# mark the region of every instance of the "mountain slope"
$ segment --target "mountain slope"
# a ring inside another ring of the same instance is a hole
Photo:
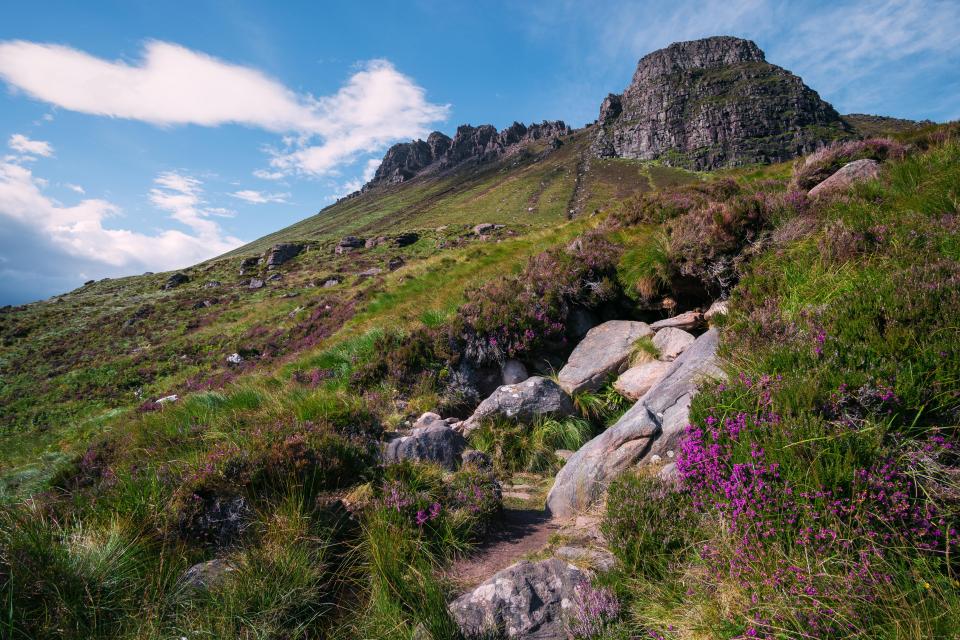
[[[208,262],[181,271],[189,281],[167,289],[169,273],[103,280],[43,302],[0,310],[0,459],[0,473],[14,489],[33,487],[80,444],[124,412],[158,398],[191,390],[216,388],[251,371],[271,367],[340,333],[371,326],[410,322],[429,311],[454,308],[466,287],[518,267],[526,257],[582,228],[583,221],[567,226],[567,220],[609,205],[612,200],[669,185],[699,180],[696,174],[625,160],[586,160],[591,136],[589,129],[569,135],[558,149],[538,139],[503,157],[372,189],[342,200],[311,217]],[[261,263],[243,268],[244,259],[265,255],[280,242],[303,246],[302,253],[275,269]],[[375,246],[336,253],[338,241],[348,235],[381,242]],[[492,234],[477,236],[472,227],[482,223],[506,225]],[[226,361],[233,352],[245,357],[240,366]],[[251,279],[263,282],[261,288],[250,288]]]

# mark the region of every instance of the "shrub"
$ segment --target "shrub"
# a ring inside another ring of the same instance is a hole
[[[489,455],[496,468],[507,473],[525,471],[546,473],[556,470],[560,463],[555,453],[558,449],[578,450],[593,436],[593,429],[590,423],[582,419],[570,417],[561,420],[544,419],[532,425],[528,425],[505,421],[487,421],[474,430],[470,437],[471,446]]]
[[[580,238],[565,249],[553,249],[534,256],[519,275],[500,278],[467,293],[467,302],[460,308],[452,326],[452,335],[463,344],[463,351],[467,359],[476,364],[501,363],[507,358],[516,357],[546,348],[554,348],[566,342],[566,318],[575,307],[594,308],[615,298],[619,293],[615,269],[621,249],[595,231]]]
[[[889,139],[873,138],[873,139],[833,143],[796,162],[791,183],[792,188],[808,190],[825,180],[847,163],[861,159],[873,159],[879,161],[904,158],[907,149],[899,143]]]
[[[670,578],[698,540],[698,519],[689,496],[679,491],[676,487],[655,477],[625,474],[613,482],[608,491],[605,513],[601,528],[609,547],[628,570],[653,580]]]
[[[255,504],[269,501],[294,489],[302,493],[309,502],[323,491],[337,489],[361,482],[377,460],[373,444],[364,438],[349,438],[325,424],[279,422],[248,432],[246,442],[216,446],[200,458],[174,493],[169,510],[173,527],[181,539],[201,546],[220,548],[236,543],[250,524]]]
[[[578,640],[588,640],[600,637],[604,632],[620,615],[620,603],[618,598],[609,588],[593,586],[589,581],[585,580],[575,586],[574,593],[573,612],[567,622],[567,628],[572,637]]]
[[[4,611],[0,615],[0,629],[4,637],[77,639],[115,637],[135,624],[145,602],[155,595],[154,589],[166,579],[163,567],[152,566],[149,542],[122,521],[114,520],[101,530],[89,530],[76,523],[60,523],[35,505],[25,505],[20,510],[5,509],[0,515],[0,593]]]

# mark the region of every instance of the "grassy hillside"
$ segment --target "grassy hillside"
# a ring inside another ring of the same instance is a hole
[[[432,177],[344,202],[326,211],[360,226],[325,229],[323,214],[273,239],[315,241],[265,288],[250,290],[238,274],[240,254],[192,268],[189,283],[161,292],[164,275],[100,282],[55,300],[4,312],[4,409],[14,425],[3,438],[7,499],[0,509],[0,628],[10,638],[211,638],[462,639],[445,608],[454,588],[445,569],[502,523],[499,485],[521,472],[546,484],[560,465],[556,449],[575,449],[615,420],[629,405],[609,386],[574,398],[578,414],[567,419],[483,424],[469,444],[488,453],[494,468],[466,465],[453,474],[428,464],[380,465],[377,451],[388,433],[428,410],[463,416],[481,399],[471,373],[491,371],[508,355],[546,375],[575,344],[573,314],[649,320],[729,296],[731,312],[720,328],[728,382],[702,389],[678,458],[678,482],[660,482],[648,467],[626,475],[611,486],[601,529],[620,566],[593,579],[619,604],[593,616],[589,638],[950,638],[960,626],[958,569],[960,356],[956,309],[960,308],[960,143],[956,126],[909,132],[907,145],[884,140],[829,149],[806,164],[754,167],[700,177],[627,161],[581,163],[574,139],[554,153],[471,170],[462,189],[449,184],[449,208],[427,200],[448,176]],[[883,161],[878,178],[816,200],[805,195],[811,178],[864,155]],[[413,230],[421,236],[406,248],[387,243],[346,256],[332,254],[336,238],[350,232],[368,236]],[[524,223],[492,216],[497,205],[521,202],[542,187],[554,216]],[[202,561],[221,570],[210,589],[186,585],[183,571]],[[399,255],[406,265],[369,278],[356,273]],[[503,222],[501,234],[483,240],[468,231],[477,222]],[[567,219],[578,176],[587,189],[580,215]],[[165,405],[145,401],[172,390],[183,397]],[[544,178],[550,170],[563,174],[568,193]],[[379,204],[412,198],[379,219]],[[224,363],[233,351],[245,357],[239,366]],[[331,288],[309,285],[340,277]]]
[[[167,395],[216,388],[253,370],[269,368],[331,340],[376,326],[400,326],[435,311],[447,312],[459,305],[466,287],[517,268],[529,256],[578,232],[588,214],[631,194],[702,179],[695,174],[631,161],[612,160],[585,162],[590,130],[570,135],[557,151],[539,141],[502,160],[379,189],[338,203],[301,222],[209,262],[182,271],[191,281],[171,290],[162,289],[170,273],[103,280],[46,301],[0,311],[0,489],[16,493],[40,487],[49,473],[92,437],[135,408]],[[309,243],[306,252],[273,272],[258,265],[240,276],[242,259],[263,253],[279,242]],[[336,256],[334,245],[346,235],[389,239],[384,245]],[[475,224],[493,222],[506,227],[489,238],[479,238],[470,231]],[[400,249],[390,239],[408,231],[418,233],[418,241]],[[282,277],[257,290],[247,287],[251,278],[265,279],[276,273]],[[234,352],[244,355],[243,365],[232,365],[225,359]],[[387,266],[398,257],[406,264],[391,273]],[[374,277],[357,275],[374,267],[384,272]]]

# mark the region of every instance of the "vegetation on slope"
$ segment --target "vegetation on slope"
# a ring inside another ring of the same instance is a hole
[[[1,509],[0,536],[0,629],[11,638],[368,638],[459,637],[444,607],[451,591],[438,570],[496,525],[501,501],[496,479],[516,470],[552,470],[551,450],[575,445],[610,422],[625,407],[608,389],[576,400],[583,415],[559,424],[482,426],[472,442],[494,457],[494,472],[468,465],[452,475],[424,463],[381,467],[375,454],[385,431],[429,408],[459,408],[476,384],[467,374],[514,354],[548,369],[572,349],[571,314],[652,319],[665,314],[664,297],[692,306],[729,293],[733,310],[723,334],[731,381],[698,396],[675,487],[641,473],[623,478],[611,489],[604,529],[622,567],[599,578],[606,614],[574,628],[581,637],[948,637],[960,624],[956,570],[958,382],[960,378],[956,311],[960,306],[960,252],[957,229],[960,145],[947,129],[913,141],[915,152],[886,164],[881,178],[834,197],[813,201],[790,189],[787,167],[743,169],[699,183],[626,200],[601,214],[498,243],[474,243],[424,258],[357,293],[357,308],[339,334],[288,352],[274,366],[246,372],[216,389],[193,391],[174,403],[123,414],[66,464],[43,492]],[[196,590],[180,576],[194,563],[214,560],[224,571],[214,588]],[[265,298],[250,319],[259,324],[276,299]]]

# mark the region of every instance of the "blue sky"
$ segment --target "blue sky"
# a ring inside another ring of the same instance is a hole
[[[722,33],[754,39],[766,52],[768,60],[794,71],[843,113],[862,112],[941,121],[960,118],[960,4],[954,0],[919,0],[855,2],[779,2],[768,0],[633,2],[286,2],[90,2],[6,2],[0,29],[0,304],[27,302],[71,289],[88,279],[185,267],[313,214],[364,182],[390,144],[439,129],[451,134],[459,123],[508,125],[515,120],[563,119],[576,128],[594,119],[603,95],[624,89],[640,56],[674,41]]]

